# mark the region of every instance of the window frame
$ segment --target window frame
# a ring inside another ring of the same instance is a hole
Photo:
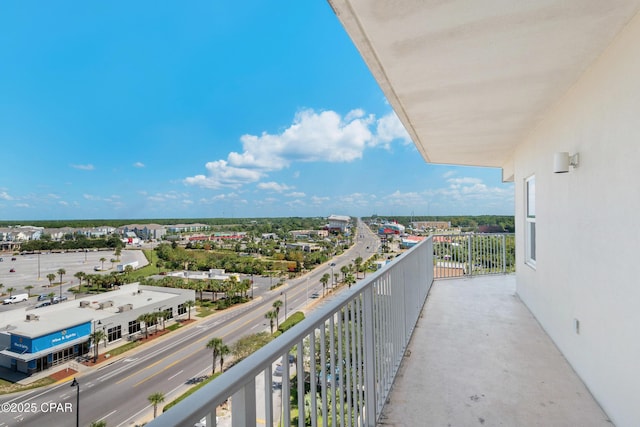
[[[536,180],[535,173],[526,178],[524,182],[524,200],[525,204],[524,208],[525,226],[525,264],[534,269],[536,268],[537,253],[536,248]]]

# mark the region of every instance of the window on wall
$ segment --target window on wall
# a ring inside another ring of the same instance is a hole
[[[534,268],[536,264],[536,227],[535,182],[535,176],[531,176],[525,180],[526,218],[526,237],[525,235],[526,247],[525,262]]]

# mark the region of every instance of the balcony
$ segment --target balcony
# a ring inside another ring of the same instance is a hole
[[[468,255],[478,250],[471,250],[465,255],[475,267],[458,278],[433,281],[443,256],[431,237],[399,257],[395,261],[321,307],[305,320],[152,422],[148,426],[214,426],[295,425],[330,426],[507,425],[610,426],[607,417],[515,293],[515,277],[511,275],[472,276],[471,272],[496,272]],[[489,252],[502,255],[509,253],[501,248]],[[219,411],[222,404],[231,410]],[[462,262],[446,258],[446,262]]]

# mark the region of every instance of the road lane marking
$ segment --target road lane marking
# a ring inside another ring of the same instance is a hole
[[[188,355],[171,363],[157,372],[149,376],[144,379],[133,385],[133,387],[136,387],[170,368],[183,361],[190,357],[194,356],[195,354],[196,353],[192,353]]]
[[[99,419],[96,421],[100,421],[104,420],[111,415],[112,415],[118,411],[116,410],[114,410],[111,412]]]
[[[181,370],[175,374],[167,379],[167,380],[171,380],[183,372],[183,370]]]

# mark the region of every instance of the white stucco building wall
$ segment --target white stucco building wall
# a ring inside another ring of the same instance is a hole
[[[640,17],[636,16],[600,57],[559,101],[517,149],[514,156],[516,192],[517,263],[517,292],[617,426],[637,426],[640,422],[640,285],[637,274],[640,254],[640,229],[636,226],[640,204]],[[531,175],[536,176],[536,233],[537,257],[535,269],[525,264],[525,179]],[[566,174],[553,174],[553,154],[560,151],[579,152],[580,165]],[[576,319],[580,323],[579,334],[576,330]]]

